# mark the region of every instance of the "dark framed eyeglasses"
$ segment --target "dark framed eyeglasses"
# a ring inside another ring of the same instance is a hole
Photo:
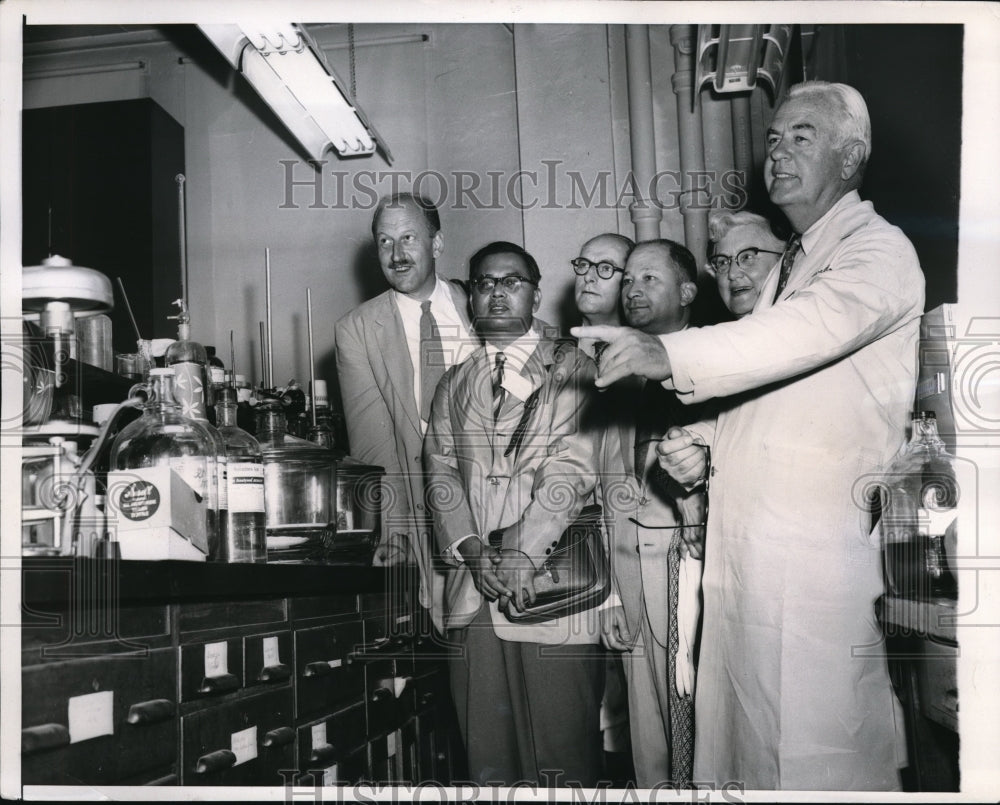
[[[611,279],[615,272],[622,272],[625,270],[608,261],[602,261],[595,263],[581,257],[579,257],[570,261],[576,275],[583,276],[587,274],[591,268],[595,268],[597,272],[598,277],[605,280]]]
[[[783,252],[763,249],[755,247],[749,247],[738,252],[735,258],[724,254],[715,254],[708,261],[719,276],[726,276],[729,272],[734,261],[740,269],[750,269],[756,264],[759,254],[763,253],[775,255],[779,255]]]
[[[488,275],[484,275],[471,280],[471,284],[475,290],[481,293],[488,293],[493,291],[496,285],[500,285],[505,290],[512,293],[517,292],[521,287],[522,283],[526,283],[530,285],[536,285],[537,283],[525,277],[517,275],[510,275],[502,277],[495,277]]]

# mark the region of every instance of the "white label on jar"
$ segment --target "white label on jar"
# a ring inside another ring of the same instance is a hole
[[[228,509],[228,492],[227,469],[227,458],[224,456],[217,456],[219,500],[219,508],[223,510]]]
[[[253,726],[231,735],[231,750],[236,757],[236,761],[234,765],[239,765],[257,758],[257,727]]]
[[[247,512],[265,512],[265,497],[264,468],[262,464],[254,462],[233,461],[228,464],[228,508],[232,513]]]
[[[102,691],[100,692],[73,697],[68,700],[68,726],[71,744],[100,736],[113,734],[113,712],[114,696],[113,691]]]

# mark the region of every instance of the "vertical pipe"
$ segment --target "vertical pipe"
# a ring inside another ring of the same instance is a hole
[[[733,96],[731,100],[733,148],[735,170],[742,175],[742,185],[744,192],[734,209],[742,209],[747,203],[753,168],[753,141],[752,137],[750,93],[741,93]]]
[[[270,267],[270,259],[269,248],[265,248],[266,297],[266,333],[267,337],[266,346],[266,387],[270,389],[274,388],[273,373],[272,328],[271,272]]]
[[[625,26],[629,120],[632,171],[637,195],[630,207],[630,213],[635,229],[636,242],[659,238],[662,213],[657,201],[653,198],[655,187],[656,162],[649,41],[649,31],[646,25]]]
[[[186,215],[185,192],[184,184],[187,178],[182,174],[178,174],[174,177],[178,187],[179,246],[181,263],[181,281],[182,291],[181,296],[184,303],[184,309],[189,311],[187,250],[186,239]]]
[[[685,245],[693,254],[699,267],[705,263],[707,256],[708,216],[710,201],[705,163],[701,110],[694,84],[694,62],[697,37],[697,25],[671,25],[669,35],[675,58],[675,70],[672,79],[673,90],[676,94],[682,179],[681,184],[680,208],[684,223]]]
[[[312,317],[312,307],[311,288],[307,288],[307,306],[308,340],[309,370],[310,375],[311,415],[311,427],[317,428],[316,395],[316,385],[314,355],[313,322]]]

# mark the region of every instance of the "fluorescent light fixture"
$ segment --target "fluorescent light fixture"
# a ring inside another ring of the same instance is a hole
[[[203,32],[229,61],[250,83],[265,102],[313,158],[319,161],[331,145],[341,156],[369,155],[379,149],[390,164],[393,159],[384,141],[379,137],[303,26],[295,23],[199,25]]]

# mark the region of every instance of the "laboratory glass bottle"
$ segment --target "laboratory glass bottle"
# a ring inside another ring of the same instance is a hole
[[[261,449],[256,439],[236,424],[237,411],[236,390],[230,387],[224,387],[219,390],[215,408],[218,430],[223,440],[227,459],[225,474],[224,493],[220,493],[220,499],[225,496],[226,504],[221,519],[223,538],[220,543],[220,560],[231,562],[266,562],[266,536],[264,467]]]
[[[215,438],[206,425],[183,415],[181,407],[174,397],[175,374],[172,368],[153,368],[149,374],[149,397],[143,408],[142,416],[122,429],[113,443],[110,462],[112,470],[124,470],[167,465],[194,490],[205,509],[207,538],[209,546],[218,541],[216,512],[211,509],[209,491],[217,474],[217,459]]]
[[[935,413],[928,411],[913,415],[911,439],[891,465],[886,475],[881,527],[884,547],[884,570],[890,594],[911,599],[957,598],[957,581],[953,565],[957,540],[957,508],[960,492],[956,477],[955,459],[948,452],[938,433]]]
[[[190,338],[190,317],[184,300],[175,300],[181,311],[176,317],[178,324],[178,339],[169,345],[164,355],[165,366],[172,368],[175,373],[174,392],[182,414],[203,424],[209,431],[215,443],[216,460],[216,477],[209,480],[208,496],[210,509],[217,525],[209,531],[216,537],[209,540],[209,561],[220,560],[220,545],[227,538],[223,530],[226,521],[225,504],[225,489],[226,457],[224,441],[208,418],[208,397],[211,386],[208,373],[208,355],[204,346]]]

